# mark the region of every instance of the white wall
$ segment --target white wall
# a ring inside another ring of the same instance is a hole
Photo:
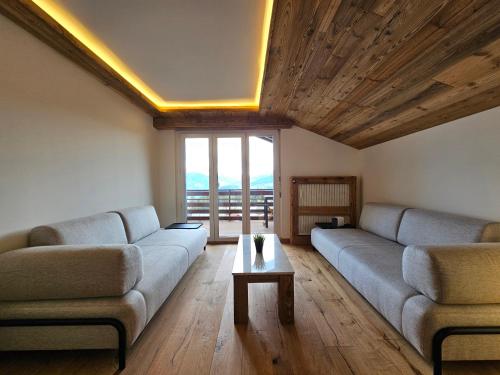
[[[290,214],[290,176],[333,176],[337,175],[360,176],[360,155],[359,151],[297,127],[292,128],[281,130],[280,135],[280,149],[282,188],[281,213],[281,238],[289,238]],[[161,224],[165,225],[175,221],[176,194],[175,175],[175,133],[171,131],[160,131],[158,139],[159,159],[158,167],[160,172],[159,183],[159,199],[157,203]]]
[[[152,118],[71,62],[4,17],[0,16],[0,159],[0,249],[22,246],[25,240],[25,231],[35,225],[68,219],[124,207],[152,203],[154,199],[154,135],[159,133],[152,128]]]
[[[296,127],[288,129],[281,130],[280,143],[281,175],[282,187],[281,222],[281,238],[289,238],[290,234],[290,178],[293,176],[359,176],[361,164],[360,151],[303,129]]]
[[[157,161],[158,175],[156,188],[158,192],[155,201],[156,206],[161,225],[164,227],[176,221],[176,150],[175,146],[176,138],[176,134],[174,130],[163,130],[157,132],[156,137]]]
[[[460,214],[493,220],[500,220],[500,108],[496,108],[433,128],[363,150],[362,157],[363,202],[375,201],[390,202]]]

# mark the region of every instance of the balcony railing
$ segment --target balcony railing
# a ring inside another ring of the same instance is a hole
[[[250,189],[250,220],[263,220],[268,228],[268,223],[273,217],[274,202],[272,189]],[[219,220],[225,220],[229,221],[236,220],[242,220],[242,189],[218,190],[218,202]],[[209,190],[189,190],[186,192],[187,208],[187,219],[191,221],[194,220],[209,220],[210,211],[209,202]]]

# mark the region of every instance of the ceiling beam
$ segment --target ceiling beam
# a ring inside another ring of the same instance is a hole
[[[27,0],[2,0],[0,3],[0,12],[17,24],[101,80],[106,85],[112,87],[148,113],[156,117],[160,113],[142,94],[125,80],[78,40],[69,33],[35,4],[31,1]]]
[[[245,111],[209,110],[199,111],[177,111],[160,115],[155,117],[153,122],[155,128],[159,130],[175,129],[219,130],[244,130],[267,129],[277,129],[290,128],[296,123],[289,118],[284,116],[268,114],[269,115],[263,115],[257,112]]]

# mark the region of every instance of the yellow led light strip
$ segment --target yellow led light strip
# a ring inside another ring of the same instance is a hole
[[[177,109],[199,109],[222,108],[238,108],[257,109],[259,106],[265,66],[267,49],[273,5],[273,0],[266,0],[265,9],[263,20],[261,43],[258,61],[258,74],[255,94],[254,98],[247,99],[192,101],[166,101],[145,83],[101,41],[82,25],[78,20],[62,7],[55,3],[54,0],[31,0],[35,4],[65,29],[131,85],[136,89],[155,107],[161,111],[165,111]]]

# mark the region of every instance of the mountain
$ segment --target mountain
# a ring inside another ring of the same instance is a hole
[[[273,177],[272,175],[265,175],[263,176],[259,176],[252,178],[250,183],[251,189],[273,189],[274,184]]]
[[[186,174],[186,190],[209,190],[209,176],[202,173],[194,172],[190,172]],[[273,189],[273,175],[264,175],[252,178],[250,184],[252,189]],[[219,189],[241,189],[241,183],[239,179],[224,176],[220,176],[220,184]]]
[[[240,189],[242,188],[241,183],[242,182],[238,179],[224,176],[219,176],[219,188],[222,189],[226,190],[233,189]]]
[[[190,172],[186,174],[186,189],[189,190],[208,190],[209,188],[209,176],[201,173],[195,172]]]

